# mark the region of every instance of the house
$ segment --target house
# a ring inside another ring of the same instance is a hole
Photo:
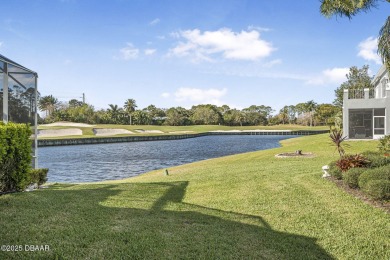
[[[343,123],[344,133],[348,139],[377,139],[390,134],[390,92],[389,73],[386,69],[386,65],[383,65],[372,81],[373,89],[368,88],[356,90],[344,90],[343,101]]]

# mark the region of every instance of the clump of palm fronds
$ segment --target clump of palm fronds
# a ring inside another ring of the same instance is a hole
[[[344,136],[343,137],[343,132],[341,128],[331,127],[330,130],[330,134],[329,136],[336,147],[336,148],[341,158],[345,153],[345,151],[342,145],[342,142],[348,137]],[[347,146],[346,144],[345,146]]]

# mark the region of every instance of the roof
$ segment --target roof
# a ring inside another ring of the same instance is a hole
[[[383,64],[375,76],[372,81],[372,84],[375,85],[375,83],[381,79],[384,75],[385,73],[386,75],[387,71],[385,64]]]
[[[24,70],[29,73],[34,74],[37,76],[37,73],[17,63],[4,56],[0,54],[0,61],[14,66],[20,69]]]

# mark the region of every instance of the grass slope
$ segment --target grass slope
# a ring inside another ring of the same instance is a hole
[[[22,258],[97,259],[143,258],[150,259],[299,259],[390,259],[389,245],[390,217],[383,211],[366,204],[337,188],[335,184],[321,178],[321,166],[338,157],[325,134],[284,140],[282,148],[243,154],[198,162],[169,169],[170,176],[164,176],[162,170],[152,172],[130,179],[83,185],[67,185],[57,184],[48,189],[25,193],[0,196],[0,244],[21,245],[29,244],[40,245],[50,245],[50,252],[0,252],[0,259],[18,259]],[[274,158],[275,153],[298,150],[316,153],[316,158]],[[350,142],[349,152],[357,152],[368,149],[376,149],[377,141],[363,142]]]

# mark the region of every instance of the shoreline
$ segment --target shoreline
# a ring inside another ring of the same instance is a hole
[[[259,131],[259,130],[248,130],[239,132],[235,131],[211,131],[202,133],[182,134],[155,135],[143,136],[124,136],[100,137],[78,138],[70,138],[48,139],[38,139],[38,147],[62,146],[73,145],[79,145],[98,144],[109,143],[132,142],[150,141],[171,140],[175,140],[193,138],[205,136],[216,135],[291,135],[302,136],[329,133],[329,130],[263,130]]]

